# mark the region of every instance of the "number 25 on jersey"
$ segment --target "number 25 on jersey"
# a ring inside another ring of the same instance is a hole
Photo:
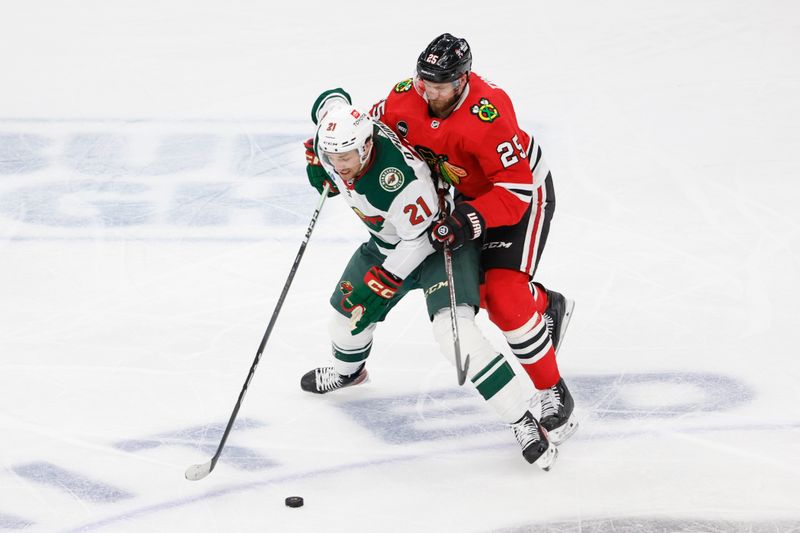
[[[497,145],[496,150],[499,155],[504,168],[508,168],[518,162],[520,158],[524,160],[527,156],[523,148],[520,144],[517,135],[513,135],[512,142],[505,141]]]

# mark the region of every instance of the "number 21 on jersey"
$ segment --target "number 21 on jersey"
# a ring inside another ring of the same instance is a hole
[[[409,220],[412,225],[417,225],[425,221],[426,217],[430,217],[432,213],[423,198],[421,196],[416,199],[415,203],[408,204],[403,208],[403,212],[409,214]],[[424,217],[418,213],[418,208],[422,210],[425,215]]]

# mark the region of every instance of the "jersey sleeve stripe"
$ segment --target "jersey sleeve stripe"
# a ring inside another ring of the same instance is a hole
[[[507,189],[512,188],[522,191],[531,191],[535,188],[533,184],[529,182],[528,183],[508,182],[495,182],[494,185],[503,187]]]
[[[533,184],[508,183],[495,183],[493,184],[506,190],[523,202],[527,204],[531,204],[533,193]]]
[[[527,152],[527,156],[531,166],[530,167],[532,172],[535,172],[536,169],[542,156],[542,152],[541,148],[536,141],[534,136],[530,134],[530,143]],[[535,149],[536,153],[536,158],[531,158]]]
[[[527,196],[529,200],[533,193],[534,187],[532,183],[511,183],[497,182],[493,185],[501,187],[515,194],[520,195]]]
[[[538,165],[542,156],[542,152],[541,147],[537,147],[537,154],[536,158],[531,167],[532,172],[535,172]]]
[[[531,190],[521,189],[509,187],[503,187],[515,194],[528,197],[532,197],[532,192]]]

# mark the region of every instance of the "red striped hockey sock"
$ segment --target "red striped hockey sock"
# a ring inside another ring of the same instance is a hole
[[[542,390],[554,386],[560,377],[554,349],[546,325],[538,308],[547,304],[546,292],[539,287],[535,287],[532,294],[527,274],[522,272],[504,269],[492,269],[486,272],[484,285],[482,289],[482,301],[486,305],[490,320],[501,329],[512,351],[522,365],[537,389]]]

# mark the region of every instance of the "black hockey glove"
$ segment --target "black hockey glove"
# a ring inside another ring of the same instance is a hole
[[[452,213],[443,220],[432,225],[428,235],[430,242],[437,251],[442,251],[446,242],[452,250],[458,249],[468,240],[478,239],[483,233],[486,224],[482,217],[471,204],[464,202],[456,204]]]
[[[309,182],[321,195],[326,181],[331,185],[328,193],[328,197],[332,197],[338,195],[339,191],[335,184],[322,166],[313,149],[313,139],[309,138],[304,144],[307,163],[306,169]]]
[[[362,283],[355,286],[352,291],[343,301],[343,309],[351,314],[351,333],[355,335],[363,331],[371,324],[378,321],[385,311],[390,301],[402,284],[402,280],[398,278],[380,266],[373,266],[365,275]]]

